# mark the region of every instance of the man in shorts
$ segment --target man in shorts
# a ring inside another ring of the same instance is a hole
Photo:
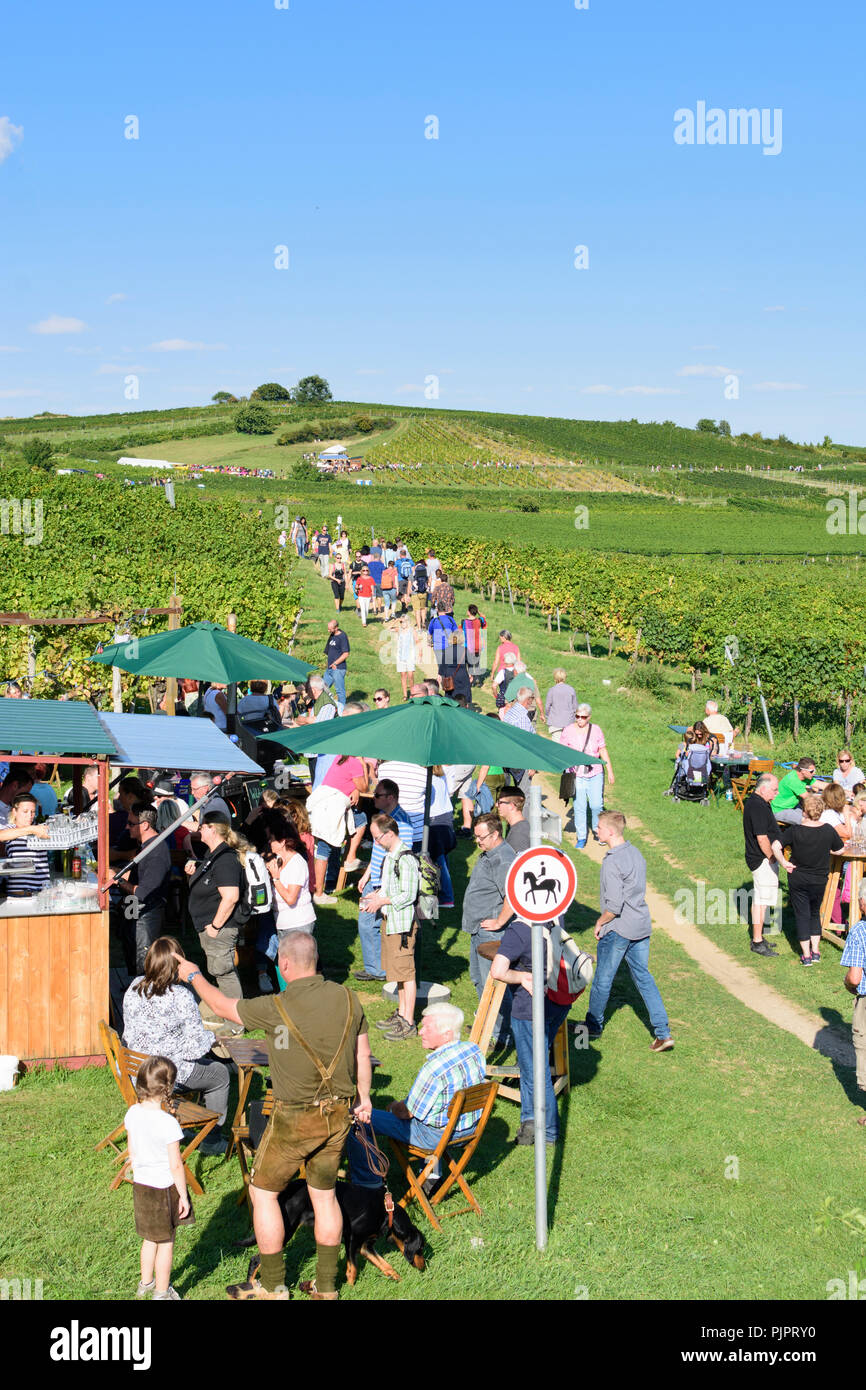
[[[760,776],[753,792],[744,802],[743,823],[746,864],[752,873],[753,885],[751,916],[752,934],[751,951],[762,956],[778,956],[777,952],[763,940],[765,910],[769,908],[772,915],[780,907],[779,867],[773,852],[774,843],[780,839],[778,822],[770,804],[778,794],[779,782],[773,774],[765,773]]]
[[[426,625],[426,619],[428,599],[428,572],[424,561],[419,561],[415,566],[412,584],[411,599],[416,628],[422,630]]]
[[[314,1299],[336,1300],[335,1278],[342,1234],[342,1216],[335,1194],[336,1177],[354,1113],[362,1121],[371,1119],[371,1066],[367,1023],[357,996],[339,984],[325,981],[317,971],[317,947],[312,934],[299,930],[290,932],[280,945],[279,969],[287,983],[283,994],[232,1000],[210,985],[193,963],[177,957],[180,980],[193,986],[214,1013],[251,1031],[262,1029],[266,1032],[275,1108],[252,1165],[250,1190],[256,1239],[261,1257],[259,1278],[227,1288],[230,1299],[287,1300],[283,1250],[285,1231],[278,1197],[304,1164],[308,1190],[315,1214],[314,1232],[317,1248],[317,1279],[300,1287]]]
[[[397,981],[398,1003],[396,1011],[388,1020],[384,1036],[391,1041],[403,1040],[417,1035],[414,1017],[417,991],[415,967],[415,948],[417,933],[415,910],[420,881],[418,861],[401,841],[398,824],[390,815],[378,814],[372,818],[370,829],[375,846],[384,850],[380,888],[364,898],[361,905],[365,913],[383,913],[381,967],[387,981]]]

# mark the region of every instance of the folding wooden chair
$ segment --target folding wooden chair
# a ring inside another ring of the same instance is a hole
[[[262,1135],[262,1127],[254,1124],[251,1136],[251,1115],[246,1111],[232,1126],[232,1146],[237,1155],[244,1185],[238,1199],[237,1205],[242,1205],[245,1199],[249,1200],[249,1189],[250,1181],[249,1166]],[[274,1098],[272,1089],[268,1089],[261,1102],[261,1118],[268,1122],[274,1110]]]
[[[109,1063],[109,1068],[127,1108],[138,1102],[134,1082],[139,1068],[149,1054],[134,1052],[123,1045],[117,1032],[101,1020],[99,1024],[100,1035]],[[189,1167],[187,1161],[219,1121],[219,1114],[191,1101],[179,1099],[171,1105],[164,1103],[162,1108],[176,1117],[182,1129],[196,1129],[194,1137],[181,1154],[189,1187],[197,1195],[202,1195],[204,1189]],[[97,1150],[110,1145],[118,1156],[114,1161],[121,1164],[119,1171],[110,1184],[110,1190],[116,1190],[126,1178],[130,1164],[128,1146],[121,1152],[114,1142],[126,1127],[122,1124],[96,1146]]]
[[[741,813],[744,811],[744,803],[746,798],[753,790],[760,775],[766,772],[772,772],[774,764],[773,760],[753,759],[749,762],[747,771],[740,776],[731,779],[731,785],[734,801]]]
[[[388,1139],[408,1183],[408,1190],[400,1200],[400,1205],[406,1208],[411,1201],[417,1200],[434,1228],[441,1231],[441,1225],[432,1208],[441,1203],[456,1181],[470,1205],[442,1214],[443,1218],[472,1210],[480,1217],[482,1210],[462,1175],[480,1140],[492,1112],[497,1096],[498,1082],[489,1080],[457,1092],[449,1105],[448,1122],[434,1151]],[[437,1163],[446,1161],[450,1170],[430,1199],[423,1191],[423,1184],[430,1176]],[[466,1135],[453,1135],[462,1114],[481,1111],[475,1130]],[[426,1160],[417,1175],[412,1167],[411,1159]],[[461,1152],[456,1164],[448,1151],[459,1146]]]
[[[488,975],[475,1016],[469,1040],[477,1044],[486,1057],[489,1050],[494,1025],[499,1012],[506,984]],[[555,1096],[570,1091],[570,1083],[567,1020],[564,1020],[553,1041],[551,1072]],[[486,1071],[488,1078],[497,1080],[501,1098],[520,1102],[520,1068],[516,1062],[512,1064],[500,1065],[487,1064]],[[496,943],[482,943],[478,953],[492,960],[497,952]]]

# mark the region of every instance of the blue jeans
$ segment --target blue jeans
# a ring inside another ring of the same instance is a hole
[[[336,694],[339,708],[342,709],[346,702],[345,671],[345,662],[337,666],[328,667],[323,674],[323,680],[325,688],[333,686]]]
[[[453,887],[446,855],[442,854],[437,858],[436,863],[440,870],[440,881],[439,902],[453,903],[455,901]]]
[[[475,985],[479,1002],[493,962],[478,954],[478,946],[488,942],[499,943],[502,939],[503,932],[491,932],[481,930],[471,935],[470,948],[470,978]],[[511,1031],[511,990],[506,988],[499,1013],[495,1022],[492,1037],[492,1042],[505,1044],[509,1039]]]
[[[268,964],[276,961],[278,950],[278,940],[273,910],[257,915],[258,928],[255,946],[255,962],[259,970],[266,973]]]
[[[373,1135],[395,1138],[403,1143],[425,1148],[434,1149],[442,1136],[443,1130],[426,1124],[416,1119],[404,1120],[389,1112],[373,1108],[371,1123],[364,1126],[368,1139],[372,1139]],[[351,1181],[356,1185],[371,1188],[380,1188],[384,1181],[372,1171],[366,1152],[353,1126],[349,1133],[346,1150],[350,1168]],[[430,1176],[439,1176],[437,1167]]]
[[[663,1039],[670,1037],[670,1024],[657,985],[648,968],[650,936],[633,942],[610,929],[597,943],[597,962],[593,979],[586,1018],[587,1027],[600,1032],[604,1023],[604,1015],[617,969],[624,958],[636,987],[641,995],[649,1015],[651,1028],[656,1038]]]
[[[534,1120],[534,1088],[532,1026],[532,1019],[516,1019],[512,1017],[511,1021],[520,1072],[520,1113],[521,1123]],[[556,1005],[545,999],[545,1039],[547,1057],[557,1032],[569,1011],[570,1005]],[[546,1136],[552,1143],[558,1139],[558,1111],[549,1064],[546,1069]]]
[[[298,538],[295,543],[297,552],[299,558],[303,558],[306,545],[306,540]]]
[[[384,618],[387,619],[391,613],[393,613],[396,607],[397,592],[394,588],[390,589],[382,590],[382,597],[384,605]]]
[[[369,912],[359,909],[358,920],[358,928],[362,951],[363,968],[369,974],[385,981],[386,977],[381,964],[381,937],[380,930],[382,919],[381,913]]]
[[[574,809],[574,819],[577,839],[587,839],[587,806],[591,812],[591,825],[593,830],[597,829],[598,821],[603,805],[604,775],[597,775],[590,777],[575,777]]]

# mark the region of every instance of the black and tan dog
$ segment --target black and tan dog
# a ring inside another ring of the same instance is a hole
[[[343,1219],[343,1238],[347,1259],[347,1281],[351,1286],[356,1282],[361,1258],[367,1259],[388,1278],[398,1281],[400,1277],[389,1262],[375,1252],[373,1247],[376,1240],[386,1237],[392,1241],[410,1264],[422,1272],[425,1268],[424,1237],[403,1208],[395,1203],[390,1223],[386,1208],[384,1188],[371,1189],[338,1180],[335,1191]],[[281,1192],[279,1199],[285,1226],[286,1244],[300,1226],[314,1227],[314,1214],[305,1181],[296,1179]],[[251,1282],[257,1275],[260,1256],[254,1255],[250,1262],[247,1278]],[[239,1242],[241,1247],[255,1245],[255,1235]]]

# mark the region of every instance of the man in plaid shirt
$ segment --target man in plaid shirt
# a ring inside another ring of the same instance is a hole
[[[866,880],[860,884],[859,901],[861,919],[849,932],[840,963],[848,969],[843,983],[847,990],[855,996],[852,1024],[852,1036],[855,1052],[857,1087],[866,1094]],[[866,1113],[857,1120],[859,1124],[866,1125]]]
[[[431,1150],[436,1147],[446,1127],[450,1102],[459,1090],[481,1083],[485,1078],[485,1062],[479,1047],[475,1043],[459,1041],[464,1017],[462,1010],[449,1003],[433,1003],[424,1012],[420,1032],[421,1042],[429,1054],[417,1076],[405,1101],[393,1101],[386,1110],[373,1109],[369,1126],[365,1126],[368,1140],[372,1138],[370,1127],[376,1135],[394,1137],[404,1143]],[[352,1182],[360,1186],[380,1187],[383,1180],[372,1171],[365,1147],[354,1128],[350,1133],[347,1148]],[[455,1135],[466,1136],[474,1130],[479,1111],[462,1115],[455,1129]],[[440,1176],[435,1171],[424,1184],[427,1194]]]

